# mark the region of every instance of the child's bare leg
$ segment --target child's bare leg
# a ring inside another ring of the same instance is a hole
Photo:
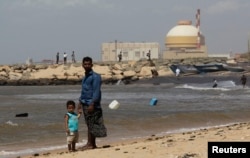
[[[72,151],[76,151],[76,147],[75,149],[76,143],[74,142],[72,142]]]

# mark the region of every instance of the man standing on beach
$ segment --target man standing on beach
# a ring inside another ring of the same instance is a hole
[[[85,72],[85,76],[82,81],[82,88],[81,95],[80,95],[78,107],[79,113],[83,112],[85,120],[87,126],[88,136],[87,144],[81,148],[79,150],[94,149],[97,147],[96,144],[96,137],[106,137],[107,133],[106,129],[104,125],[103,116],[101,105],[101,76],[92,70],[92,58],[88,57],[84,57],[82,61],[82,67],[84,68]]]

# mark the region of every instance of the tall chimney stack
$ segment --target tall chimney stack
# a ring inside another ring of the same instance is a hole
[[[197,48],[200,48],[200,9],[197,9],[196,20],[196,26],[198,31],[197,38]]]

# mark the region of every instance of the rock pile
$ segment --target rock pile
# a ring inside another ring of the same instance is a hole
[[[60,65],[55,64],[51,65],[43,64],[32,64],[28,65],[24,64],[6,65],[0,66],[0,85],[45,85],[80,84],[84,73],[81,63],[75,63],[71,64],[58,64]],[[121,62],[102,62],[94,63],[93,69],[102,76],[103,82],[106,84],[113,84],[120,80],[127,84],[133,81],[145,78],[152,78],[156,71],[158,76],[164,76],[173,75],[172,71],[168,68],[172,64],[204,64],[212,62],[225,63],[228,61],[224,58],[194,58],[196,59],[174,60],[156,60],[146,61],[148,60]]]

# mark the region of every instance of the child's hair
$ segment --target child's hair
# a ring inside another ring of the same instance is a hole
[[[72,100],[68,100],[66,104],[67,109],[69,105],[73,105],[74,109],[75,107],[75,102]]]

